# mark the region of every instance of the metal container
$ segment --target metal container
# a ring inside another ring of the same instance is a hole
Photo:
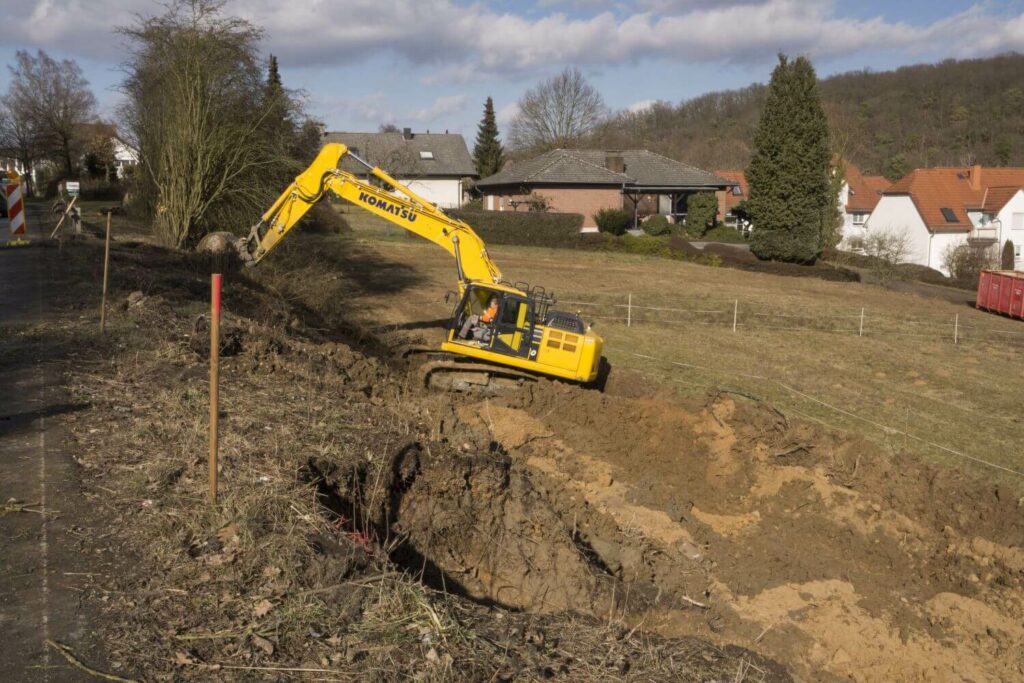
[[[1024,272],[1012,271],[997,271],[987,270],[982,272],[980,276],[976,302],[977,308],[1000,313],[1014,317],[1024,319]]]

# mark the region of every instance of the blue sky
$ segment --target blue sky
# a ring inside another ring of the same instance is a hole
[[[580,67],[613,109],[635,108],[657,99],[675,102],[712,90],[742,86],[767,79],[779,51],[811,56],[821,75],[863,68],[882,70],[905,64],[988,55],[1013,50],[1024,52],[1024,0],[998,2],[771,0],[536,0],[532,2],[467,2],[460,0],[228,0],[224,10],[246,17],[266,29],[264,51],[278,54],[286,86],[306,91],[309,109],[333,130],[374,130],[383,121],[420,130],[461,132],[472,138],[485,96],[494,96],[502,126],[515,114],[515,101],[532,85],[570,65]],[[15,0],[0,0],[0,52],[9,64],[17,48],[39,49],[78,60],[93,86],[104,116],[114,118],[119,97],[116,88],[125,51],[113,28],[131,22],[134,15],[160,13],[163,5],[151,0],[44,0],[34,4]],[[0,73],[0,91],[6,89],[8,73]]]

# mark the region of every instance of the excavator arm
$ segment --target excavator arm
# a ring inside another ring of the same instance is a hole
[[[279,197],[237,248],[246,265],[254,265],[264,258],[300,220],[312,206],[322,199],[328,191],[402,228],[431,241],[447,251],[455,258],[460,290],[469,282],[500,283],[501,272],[488,256],[484,242],[469,225],[450,216],[380,169],[371,165],[353,153],[344,144],[326,144],[313,162]],[[345,155],[350,157],[366,167],[370,176],[381,184],[369,182],[339,168],[339,163]]]

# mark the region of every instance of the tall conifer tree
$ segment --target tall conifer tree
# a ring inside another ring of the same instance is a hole
[[[804,263],[813,263],[820,253],[824,225],[828,215],[830,185],[829,180],[829,136],[827,120],[821,105],[817,79],[813,66],[804,56],[791,61],[782,54],[773,73],[754,140],[754,151],[748,171],[750,194],[748,205],[752,220],[751,249],[759,258]]]
[[[476,168],[481,178],[485,178],[498,172],[504,163],[504,151],[499,140],[493,101],[491,97],[487,97],[484,108],[483,116],[479,125],[473,154]]]

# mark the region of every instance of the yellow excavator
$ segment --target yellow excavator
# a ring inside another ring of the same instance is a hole
[[[597,380],[601,364],[602,339],[577,314],[550,310],[556,299],[543,288],[504,281],[500,270],[488,255],[484,242],[468,224],[452,217],[380,169],[362,159],[342,144],[326,144],[312,164],[285,190],[246,237],[233,245],[245,265],[256,265],[293,229],[306,212],[329,192],[443,248],[454,257],[458,283],[457,302],[447,326],[446,337],[439,350],[413,346],[415,351],[434,356],[422,371],[426,384],[460,391],[498,389],[501,384],[517,383],[543,375],[586,384]],[[338,167],[345,156],[366,167],[367,175],[364,179]]]

